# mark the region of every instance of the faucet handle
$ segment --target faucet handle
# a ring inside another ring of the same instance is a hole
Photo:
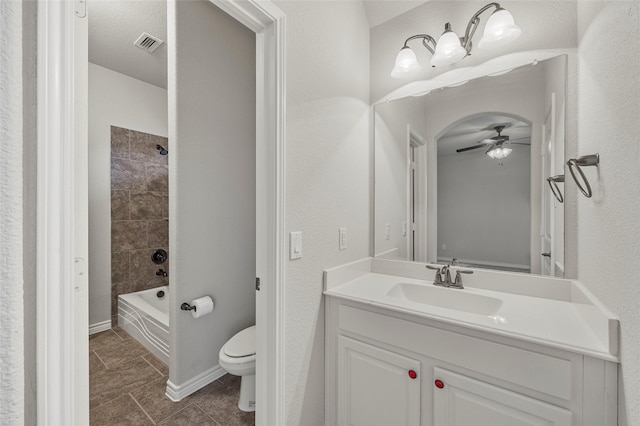
[[[435,277],[433,283],[435,285],[444,285],[445,282],[443,280],[441,275],[442,271],[445,267],[434,266],[429,264],[425,266],[428,269],[435,270],[436,272]]]
[[[452,286],[452,287],[459,288],[464,288],[462,282],[462,278],[461,274],[473,274],[474,271],[470,270],[464,270],[460,269],[456,271],[456,274],[454,282]]]

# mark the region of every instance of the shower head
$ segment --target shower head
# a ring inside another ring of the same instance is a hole
[[[168,150],[161,146],[162,145],[158,145],[160,144],[156,145],[156,149],[159,151],[160,155],[164,155],[163,156],[168,154]]]

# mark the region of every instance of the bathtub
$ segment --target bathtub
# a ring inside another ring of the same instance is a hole
[[[169,360],[169,317],[168,310],[169,304],[168,287],[164,286],[137,292],[118,295],[118,325],[167,365]],[[163,291],[165,296],[157,297],[158,291]]]

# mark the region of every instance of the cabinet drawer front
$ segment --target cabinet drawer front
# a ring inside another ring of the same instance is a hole
[[[420,424],[420,362],[340,335],[339,339],[338,386],[338,425],[353,426],[407,426]]]
[[[434,377],[443,382],[442,387],[434,391],[434,424],[440,426],[572,426],[572,413],[564,409],[508,390],[439,368],[434,368]]]
[[[579,362],[579,357],[573,360],[538,353],[455,333],[424,325],[340,304],[339,311],[339,328],[343,330],[383,342],[475,371],[521,386],[568,401],[572,400],[572,371],[580,372],[582,365],[572,365]]]

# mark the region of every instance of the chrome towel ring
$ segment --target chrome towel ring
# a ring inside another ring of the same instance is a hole
[[[558,202],[563,203],[564,199],[562,193],[559,188],[557,184],[559,182],[564,183],[565,181],[565,175],[558,175],[547,178],[547,181],[555,198],[556,198]]]
[[[566,162],[569,168],[569,170],[576,184],[585,197],[590,198],[592,197],[592,190],[587,178],[581,168],[581,167],[592,166],[598,166],[599,162],[599,153],[583,156],[576,159],[571,159]],[[580,176],[580,179],[578,179],[574,170],[576,170]]]

